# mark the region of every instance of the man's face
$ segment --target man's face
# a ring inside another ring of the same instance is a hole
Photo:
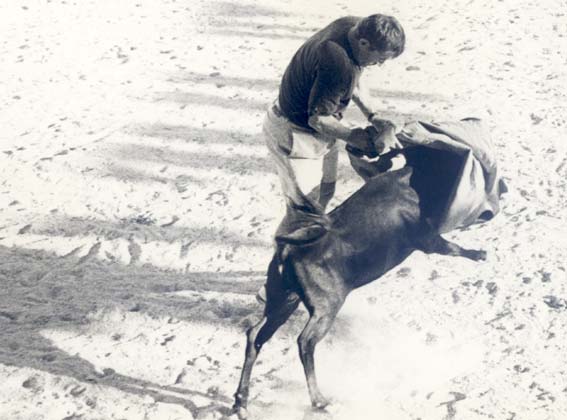
[[[363,38],[359,40],[359,44],[358,55],[357,60],[361,66],[365,67],[377,65],[382,65],[386,60],[394,58],[396,56],[395,52],[391,51],[382,51],[374,49],[367,40]]]

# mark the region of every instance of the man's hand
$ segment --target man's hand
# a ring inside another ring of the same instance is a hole
[[[395,135],[396,127],[390,120],[381,119],[376,116],[372,116],[369,120],[371,122],[377,133],[372,140],[379,155],[387,152],[393,149],[400,149],[403,147]]]

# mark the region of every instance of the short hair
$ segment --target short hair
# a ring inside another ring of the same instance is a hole
[[[405,43],[405,33],[400,23],[393,17],[380,14],[374,14],[362,19],[357,25],[356,30],[356,35],[357,39],[363,38],[368,40],[373,49],[386,52],[390,51],[395,53],[395,57],[399,56],[404,51]]]

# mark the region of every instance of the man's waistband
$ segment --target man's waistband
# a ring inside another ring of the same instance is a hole
[[[279,106],[279,104],[278,100],[276,100],[271,107],[271,112],[277,117],[286,119],[292,128],[296,130],[301,131],[308,133],[314,133],[315,131],[314,129],[301,126],[294,123],[284,114]]]

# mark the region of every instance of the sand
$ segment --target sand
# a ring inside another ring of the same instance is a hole
[[[498,153],[500,169],[510,189],[495,220],[446,236],[464,246],[488,250],[487,262],[417,253],[378,281],[351,294],[328,337],[318,346],[317,365],[321,388],[334,402],[330,415],[311,412],[295,340],[307,318],[300,310],[265,347],[253,375],[250,409],[252,419],[347,419],[428,420],[443,419],[560,420],[567,414],[567,278],[566,151],[567,20],[563,1],[397,1],[259,1],[25,1],[0,4],[0,83],[2,91],[0,110],[0,419],[219,419],[228,417],[243,358],[244,330],[259,318],[262,309],[253,296],[262,283],[272,249],[272,235],[283,213],[283,198],[259,130],[265,110],[277,94],[279,80],[293,52],[311,33],[338,17],[379,12],[396,15],[407,30],[408,47],[401,57],[366,73],[379,111],[399,124],[416,119],[443,121],[473,116],[483,118],[490,127]],[[332,205],[337,205],[361,185],[342,153],[339,188]],[[362,122],[355,109],[347,116],[354,124]]]

